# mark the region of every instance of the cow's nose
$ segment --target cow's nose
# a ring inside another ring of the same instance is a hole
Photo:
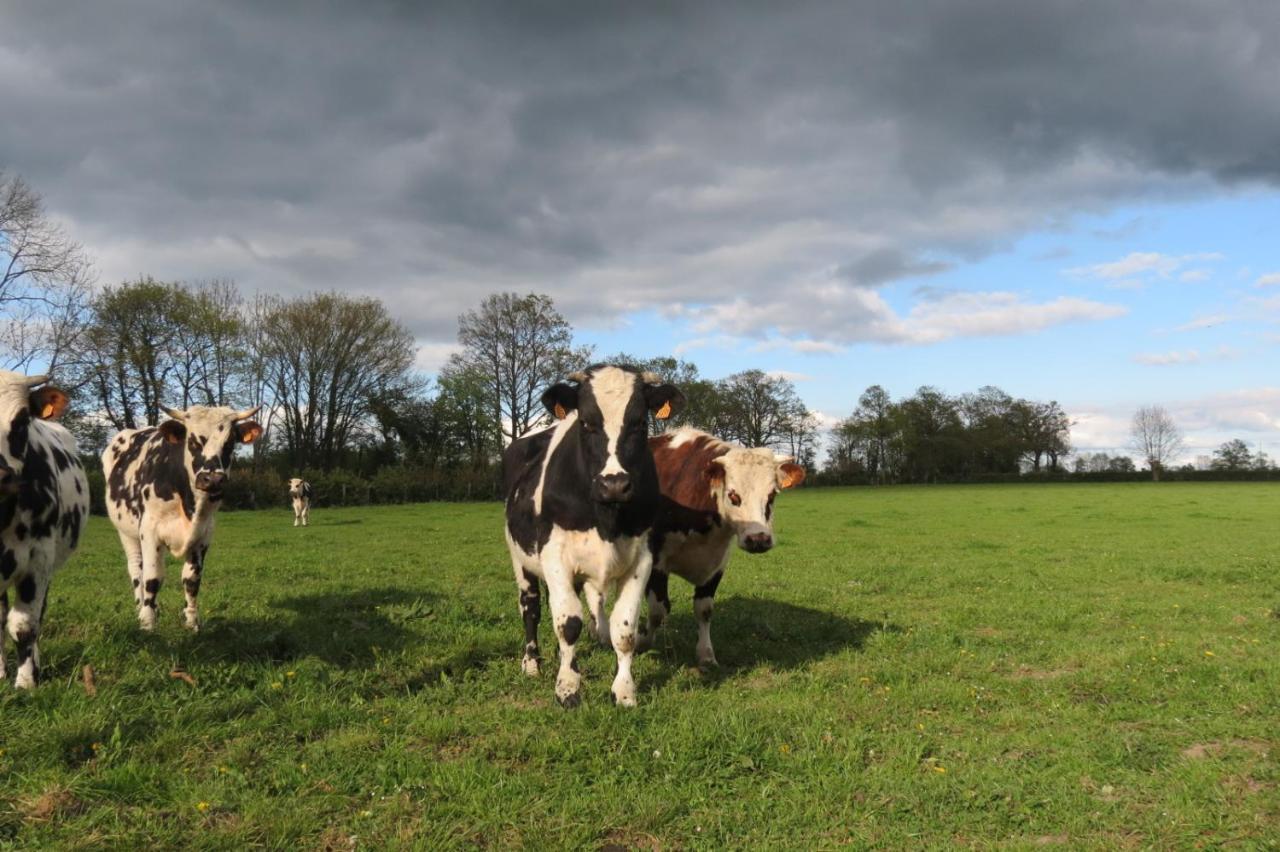
[[[596,487],[597,497],[601,502],[612,503],[618,503],[625,502],[631,499],[633,491],[632,483],[629,475],[623,473],[598,476],[596,480]]]
[[[762,553],[771,549],[773,545],[772,536],[768,533],[761,532],[752,534],[745,537],[743,541],[743,549],[750,553]]]
[[[9,495],[17,493],[19,486],[19,478],[12,469],[5,466],[0,466],[0,495]]]
[[[224,484],[227,478],[225,472],[218,470],[213,471],[201,471],[196,478],[196,487],[206,490],[217,490]]]

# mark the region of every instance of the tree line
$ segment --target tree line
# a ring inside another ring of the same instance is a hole
[[[954,397],[928,385],[896,402],[879,384],[865,390],[851,414],[826,431],[787,377],[750,368],[722,378],[703,377],[695,363],[675,357],[644,357],[575,345],[572,327],[547,294],[495,293],[458,317],[457,350],[430,380],[416,368],[414,335],[378,300],[329,292],[294,297],[245,295],[233,281],[161,281],[148,276],[95,288],[85,251],[45,214],[39,196],[20,179],[0,174],[0,348],[12,368],[48,370],[73,392],[74,408],[67,420],[90,462],[112,432],[159,423],[164,406],[215,405],[262,406],[263,434],[227,495],[233,505],[283,504],[285,479],[300,474],[316,483],[319,503],[496,497],[501,448],[547,421],[539,399],[545,387],[594,362],[626,363],[679,385],[688,401],[680,415],[652,424],[655,430],[691,425],[744,445],[773,447],[818,473],[813,484],[969,481],[1032,474],[1129,475],[1136,467],[1128,456],[1078,454],[1069,466],[1071,419],[1058,403],[1016,398],[993,386]],[[1156,478],[1183,449],[1180,434],[1163,408],[1142,408],[1134,418],[1133,447]],[[1237,442],[1219,449],[1213,467],[1228,472],[1269,468],[1269,460]]]

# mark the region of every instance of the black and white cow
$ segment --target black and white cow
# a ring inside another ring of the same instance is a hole
[[[16,688],[34,688],[39,678],[39,654],[37,644],[51,579],[75,549],[89,511],[89,492],[85,472],[78,458],[75,440],[64,427],[51,421],[64,413],[69,397],[59,389],[43,385],[48,379],[0,370],[0,681],[7,677],[3,630],[5,626],[17,647]],[[11,609],[8,591],[12,586],[17,593]]]
[[[294,526],[307,526],[309,521],[309,514],[312,497],[312,486],[301,478],[290,478],[289,483],[289,493],[294,514]]]
[[[616,601],[606,628],[617,656],[617,671],[611,691],[615,703],[633,707],[636,699],[631,669],[640,606],[653,561],[647,538],[659,504],[658,480],[647,440],[649,411],[663,419],[683,405],[684,397],[673,385],[661,383],[658,377],[615,366],[597,365],[544,392],[542,402],[558,421],[552,427],[513,442],[504,453],[504,481],[506,488],[506,538],[514,567],[526,637],[522,666],[531,675],[539,672],[538,628],[541,612],[539,578],[545,581],[560,657],[555,693],[563,707],[579,705],[581,677],[574,651],[584,623],[579,594],[584,584],[601,592],[595,599],[603,600],[604,591],[616,589]],[[592,614],[601,625],[605,623],[603,610]]]
[[[185,625],[195,632],[200,626],[197,602],[204,563],[214,529],[214,521],[236,446],[256,440],[262,434],[262,427],[250,419],[259,408],[240,411],[225,407],[192,406],[185,411],[164,408],[171,419],[157,426],[121,431],[108,445],[102,456],[105,478],[108,515],[117,529],[126,557],[141,626],[145,631],[155,629],[157,597],[163,580],[165,565],[164,549],[184,560]]]

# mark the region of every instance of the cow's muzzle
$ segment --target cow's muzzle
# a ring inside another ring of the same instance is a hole
[[[0,465],[0,497],[17,495],[20,487],[20,477],[10,468],[6,465]]]
[[[749,553],[757,554],[766,552],[772,548],[774,543],[771,532],[766,528],[755,526],[744,531],[739,537],[739,544],[742,549]]]
[[[196,475],[195,482],[196,489],[215,495],[220,493],[227,479],[226,473],[219,470],[213,471],[201,471]]]
[[[625,473],[612,474],[597,476],[595,480],[595,496],[598,501],[606,503],[626,503],[633,497],[633,486],[630,476]]]

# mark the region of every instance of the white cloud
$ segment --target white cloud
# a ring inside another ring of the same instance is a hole
[[[1223,259],[1223,255],[1216,253],[1196,253],[1181,255],[1171,255],[1155,252],[1133,252],[1122,258],[1114,261],[1067,269],[1066,273],[1076,277],[1116,282],[1123,286],[1133,287],[1154,279],[1167,279],[1187,265],[1194,263],[1211,262]],[[1202,268],[1183,270],[1179,280],[1190,282],[1203,280],[1209,276],[1210,271]]]
[[[1147,365],[1158,366],[1183,365],[1199,363],[1202,359],[1200,352],[1194,349],[1182,351],[1173,351],[1162,353],[1142,353],[1134,356],[1133,360],[1138,363]]]
[[[1185,324],[1176,327],[1171,331],[1178,332],[1185,332],[1199,330],[1222,324],[1231,320],[1230,316],[1223,314],[1214,314],[1199,317]]]
[[[418,369],[427,373],[437,373],[444,365],[452,354],[461,351],[461,347],[457,343],[424,342],[419,340],[415,364]]]
[[[1280,286],[1280,272],[1274,272],[1259,276],[1256,280],[1255,286],[1259,288],[1263,288],[1276,286]]]
[[[811,375],[799,372],[779,369],[767,371],[766,375],[773,378],[784,379],[795,383],[811,381],[813,377]]]

